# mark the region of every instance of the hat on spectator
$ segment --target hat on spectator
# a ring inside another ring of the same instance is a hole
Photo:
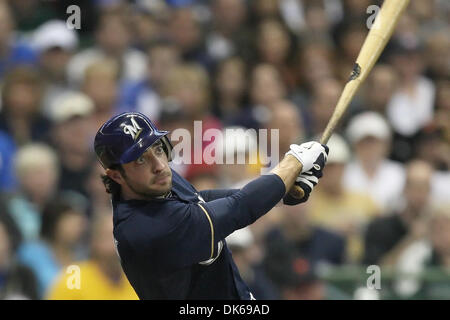
[[[51,20],[41,25],[34,33],[32,39],[32,45],[37,51],[42,52],[55,47],[70,51],[75,49],[78,45],[78,38],[76,32],[73,30],[68,28],[65,22],[60,20]]]
[[[382,140],[386,140],[390,139],[391,135],[391,131],[389,126],[386,120],[379,114],[375,112],[364,112],[354,117],[350,122],[347,129],[347,136],[350,142],[353,144],[358,142],[364,138],[369,137],[374,137]]]
[[[61,123],[69,120],[75,117],[82,117],[90,115],[94,109],[94,104],[92,100],[87,96],[81,93],[74,92],[66,94],[56,100],[54,104],[52,109],[51,116],[52,120],[56,123]]]
[[[421,53],[424,49],[423,44],[417,36],[412,36],[408,37],[400,37],[396,38],[391,42],[387,51],[391,55],[404,55],[417,53]]]
[[[343,137],[337,134],[333,134],[330,138],[327,144],[329,148],[329,154],[327,159],[327,163],[345,163],[349,161],[350,159],[350,151],[349,147],[347,143],[343,138]]]

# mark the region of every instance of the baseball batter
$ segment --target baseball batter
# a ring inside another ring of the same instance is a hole
[[[168,131],[159,131],[144,114],[127,112],[113,117],[100,128],[95,137],[95,152],[106,173],[102,178],[107,191],[112,196],[114,231],[114,237],[123,270],[140,299],[254,299],[253,295],[241,278],[224,239],[234,231],[251,224],[274,207],[281,200],[287,205],[294,205],[306,201],[321,175],[328,155],[328,148],[317,142],[309,142],[292,146],[284,158],[269,174],[258,177],[239,190],[214,190],[198,191],[187,181],[169,167],[172,146],[167,136]],[[291,197],[288,192],[295,183],[306,192],[302,200]]]

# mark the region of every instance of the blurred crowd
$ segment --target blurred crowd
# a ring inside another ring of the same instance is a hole
[[[93,137],[103,122],[121,111],[139,111],[149,116],[162,130],[194,129],[193,121],[202,121],[202,133],[209,129],[278,129],[280,158],[292,144],[318,138],[325,127],[349,75],[367,33],[370,5],[382,5],[378,0],[78,0],[80,29],[72,29],[67,26],[69,0],[0,0],[0,299],[137,299],[124,275],[114,248],[110,200],[101,181],[102,170],[93,153]],[[230,235],[227,241],[241,274],[257,299],[351,299],[356,297],[322,280],[321,271],[336,267],[377,265],[403,273],[416,274],[435,266],[450,272],[450,4],[448,0],[412,0],[394,35],[329,142],[330,153],[324,175],[307,203],[297,206],[277,206],[257,222]],[[232,164],[214,165],[185,163],[172,166],[200,190],[238,187],[260,174],[261,164]],[[233,154],[248,156],[250,142],[240,136],[229,136],[225,142]],[[405,281],[392,285],[398,296],[407,298],[425,290],[420,284]],[[78,288],[75,284],[67,266],[77,266],[82,279]],[[426,290],[450,297],[448,289]],[[212,142],[203,142],[203,150]]]

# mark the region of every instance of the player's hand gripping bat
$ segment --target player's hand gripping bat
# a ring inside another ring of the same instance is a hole
[[[320,140],[320,144],[326,144],[349,105],[355,94],[375,64],[384,48],[391,37],[400,17],[402,13],[411,0],[385,0],[364,42],[350,76],[349,80],[345,86],[338,101],[334,111],[324,131]],[[301,199],[304,195],[304,191],[298,186],[294,185],[289,192],[294,198]]]

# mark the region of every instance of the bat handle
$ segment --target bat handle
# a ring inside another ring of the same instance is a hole
[[[295,185],[290,189],[289,193],[292,197],[299,200],[303,198],[305,196],[305,192],[304,191],[300,186]],[[322,144],[326,144],[328,141],[332,133],[332,130],[328,130],[328,128],[327,128],[322,135],[320,142]]]
[[[303,198],[305,194],[304,190],[299,186],[295,185],[294,185],[289,192],[290,195],[294,198],[299,200]]]

